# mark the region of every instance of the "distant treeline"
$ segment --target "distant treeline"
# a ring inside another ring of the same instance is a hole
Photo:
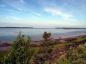
[[[0,27],[1,28],[34,28],[32,27]]]
[[[86,28],[76,28],[74,27],[75,28],[69,27],[65,28],[67,27],[58,28],[58,27],[55,29],[86,29]]]
[[[80,28],[76,27],[78,28],[74,27],[62,27],[50,28],[40,28],[28,27],[0,27],[1,28],[26,28],[37,29],[86,29],[86,28]]]

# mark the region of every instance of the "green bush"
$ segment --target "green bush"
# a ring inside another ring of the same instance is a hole
[[[30,47],[31,40],[30,37],[27,37],[23,35],[21,35],[21,33],[17,36],[16,41],[15,40],[12,46],[11,52],[6,56],[5,55],[1,61],[2,64],[30,64],[30,61],[32,57],[34,54],[35,50]]]

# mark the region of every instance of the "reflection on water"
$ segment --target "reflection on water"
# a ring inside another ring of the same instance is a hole
[[[25,28],[27,29],[23,28],[0,28],[0,40],[14,40],[15,38],[19,33],[20,32],[25,35],[29,35],[32,39],[33,40],[37,40],[43,37],[42,36],[42,35],[45,31],[48,32],[52,33],[52,36],[57,37],[57,36],[68,35],[78,35],[82,33],[82,34],[85,33],[86,33],[86,29],[29,29]]]

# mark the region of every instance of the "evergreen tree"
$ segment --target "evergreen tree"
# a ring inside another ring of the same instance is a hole
[[[42,46],[40,50],[41,52],[38,54],[37,55],[35,60],[36,60],[35,64],[47,64],[47,62],[51,56],[50,55],[52,51],[52,50],[51,46],[50,46],[52,42],[50,38],[51,37],[51,33],[44,32],[43,36],[43,40],[41,46]]]

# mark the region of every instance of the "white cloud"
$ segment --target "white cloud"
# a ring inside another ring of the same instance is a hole
[[[54,16],[61,16],[64,20],[68,20],[72,18],[74,16],[71,14],[69,14],[59,9],[55,8],[51,8],[47,7],[48,8],[44,8],[44,11],[53,15]]]
[[[44,11],[45,11],[52,14],[53,15],[57,15],[55,16],[60,15],[63,13],[61,11],[54,8],[45,8]]]
[[[14,22],[22,20],[23,19],[16,16],[12,16],[8,15],[10,16],[5,16],[3,20],[5,19],[5,20],[10,22]]]
[[[5,5],[9,6],[13,9],[17,10],[18,11],[22,11],[23,10],[25,6],[23,5],[25,5],[25,1],[23,0],[1,0],[3,1]]]
[[[64,14],[62,15],[66,21],[67,20],[73,19],[73,16],[70,14]]]

